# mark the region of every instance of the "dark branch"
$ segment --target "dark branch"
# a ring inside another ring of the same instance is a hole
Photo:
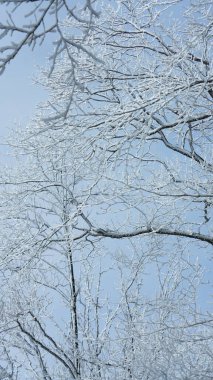
[[[172,230],[165,228],[161,228],[155,229],[150,227],[148,228],[143,228],[135,230],[131,232],[117,232],[109,230],[99,229],[93,230],[91,234],[91,235],[96,236],[108,237],[113,239],[117,239],[128,238],[144,235],[153,234],[162,235],[183,237],[198,240],[203,241],[212,245],[213,245],[213,237],[194,232],[187,232],[180,230]]]

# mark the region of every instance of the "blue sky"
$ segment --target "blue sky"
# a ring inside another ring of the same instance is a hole
[[[0,163],[4,162],[6,158],[5,154],[7,150],[4,144],[7,138],[12,131],[18,127],[25,127],[35,113],[36,105],[45,99],[46,95],[43,87],[33,83],[33,79],[39,71],[39,66],[41,67],[46,64],[48,55],[52,49],[52,44],[45,44],[45,45],[37,47],[33,52],[28,48],[23,49],[17,57],[8,66],[4,73],[0,77]]]

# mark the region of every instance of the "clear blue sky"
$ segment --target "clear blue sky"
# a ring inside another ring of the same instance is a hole
[[[43,67],[47,61],[47,58],[52,50],[52,44],[49,43],[37,48],[32,52],[28,47],[24,48],[18,56],[9,65],[4,73],[0,77],[0,163],[2,164],[5,160],[6,149],[4,143],[10,133],[19,126],[25,127],[35,112],[36,105],[40,102],[47,96],[43,87],[33,83],[33,79],[39,71],[38,66]]]

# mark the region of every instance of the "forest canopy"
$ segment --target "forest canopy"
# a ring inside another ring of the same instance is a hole
[[[55,31],[54,51],[48,68],[40,73],[38,80],[48,91],[49,97],[38,109],[30,124],[14,133],[9,142],[16,156],[16,165],[1,170],[0,189],[1,224],[0,279],[1,286],[0,359],[0,378],[15,380],[73,380],[154,380],[211,379],[213,371],[212,317],[209,272],[212,268],[212,185],[213,181],[212,126],[213,79],[212,66],[212,41],[213,15],[211,2],[200,0],[189,1],[119,0],[111,2],[87,1],[71,8],[70,1],[3,1],[1,6],[14,8],[10,18],[0,24],[3,47],[5,38],[11,40],[2,49],[1,67],[3,72],[9,62],[15,65],[15,57],[24,46],[38,44]],[[16,12],[25,13],[26,6],[30,6],[27,25],[19,26],[15,23]]]

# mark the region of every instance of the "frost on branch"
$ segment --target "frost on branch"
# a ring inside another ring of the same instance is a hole
[[[61,21],[67,17],[72,23],[72,19],[76,23],[74,33],[82,33],[81,27],[84,27],[84,33],[88,33],[93,23],[93,19],[99,17],[99,11],[96,10],[95,1],[87,0],[81,2],[68,0],[43,0],[20,0],[8,1],[4,0],[0,2],[0,10],[1,14],[0,27],[0,74],[2,74],[9,63],[14,60],[21,50],[27,45],[33,50],[35,46],[40,45],[47,39],[49,43],[52,41],[54,48],[54,52],[52,55],[52,65],[51,70],[53,70],[56,58],[63,52],[66,52],[72,44],[72,38],[68,41],[65,36],[63,28],[61,26]],[[84,39],[84,34],[80,37]],[[81,42],[78,47],[81,48]]]
[[[93,26],[87,34],[81,26],[85,39],[72,35],[73,19],[64,22],[62,27],[68,41],[73,40],[65,54],[56,60],[52,75],[44,71],[39,79],[49,90],[50,98],[40,108],[31,124],[11,139],[11,145],[16,149],[17,159],[16,166],[1,172],[0,215],[1,252],[1,286],[0,367],[12,380],[33,379],[56,380],[60,379],[125,380],[155,380],[210,379],[213,373],[212,314],[209,305],[200,295],[208,290],[208,274],[203,266],[211,268],[212,240],[212,94],[212,64],[210,12],[208,2],[192,2],[186,11],[180,2],[138,1],[119,1],[101,9],[101,16],[93,20]],[[175,16],[177,11],[183,16]]]

